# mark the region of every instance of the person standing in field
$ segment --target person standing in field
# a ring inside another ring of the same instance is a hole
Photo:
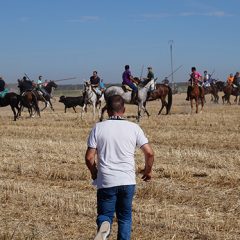
[[[134,154],[136,146],[140,148],[143,152],[145,157],[145,165],[144,172],[142,177],[143,181],[149,181],[152,177],[152,167],[154,160],[154,153],[146,138],[142,129],[137,124],[127,121],[123,117],[125,111],[123,98],[117,94],[107,99],[107,111],[110,118],[106,121],[97,123],[92,129],[88,139],[88,146],[85,157],[85,161],[88,168],[90,170],[91,176],[97,186],[97,218],[98,232],[94,240],[105,240],[109,235],[115,211],[118,222],[118,231],[117,240],[131,240],[132,213],[132,202],[135,191],[136,180],[135,177],[135,165]],[[94,159],[98,156],[97,163]]]

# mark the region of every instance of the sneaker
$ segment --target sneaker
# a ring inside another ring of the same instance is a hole
[[[110,233],[110,223],[108,221],[104,221],[101,225],[95,238],[93,239],[96,240],[106,240]]]

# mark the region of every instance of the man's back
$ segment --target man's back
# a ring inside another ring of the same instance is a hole
[[[131,74],[130,70],[125,70],[122,75],[123,84],[127,84],[131,83],[130,76],[131,78]]]
[[[98,188],[112,187],[122,185],[135,184],[135,169],[134,154],[136,146],[140,147],[148,142],[142,130],[137,124],[124,120],[106,120],[105,122],[97,123],[95,127],[92,131],[89,138],[88,145],[90,147],[98,149],[98,171],[97,184]]]

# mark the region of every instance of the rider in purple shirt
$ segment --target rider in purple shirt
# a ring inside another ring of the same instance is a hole
[[[134,103],[136,98],[137,98],[137,96],[138,88],[133,83],[133,78],[129,69],[130,69],[129,65],[125,65],[125,70],[122,75],[122,81],[123,79],[122,84],[124,85],[128,85],[132,90],[131,102]]]

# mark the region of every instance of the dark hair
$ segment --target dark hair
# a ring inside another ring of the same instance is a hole
[[[119,95],[114,95],[109,97],[108,96],[107,103],[107,108],[108,112],[115,113],[119,113],[124,111],[124,102],[123,98]]]
[[[97,71],[93,71],[93,73],[97,74]]]
[[[192,71],[196,71],[196,67],[192,67]]]
[[[130,68],[129,65],[125,65],[125,70],[128,70]]]

